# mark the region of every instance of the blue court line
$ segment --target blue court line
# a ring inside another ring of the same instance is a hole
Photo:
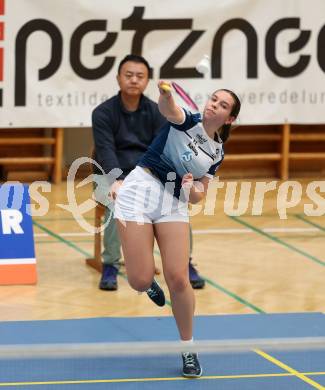
[[[255,232],[285,247],[307,258],[320,265],[325,266],[325,261],[321,260],[314,256],[292,245],[277,237],[265,232],[262,230],[250,224],[243,220],[238,217],[232,216],[228,217],[235,221],[244,226],[249,228]]]
[[[242,298],[236,294],[219,285],[213,281],[207,278],[204,278],[207,282],[209,284],[213,287],[221,291],[232,298],[236,300],[242,304],[252,309],[258,313],[265,313],[263,310],[254,305]],[[59,241],[71,247],[81,253],[87,257],[92,257],[92,255],[79,247],[72,242],[63,238],[59,235],[53,232],[34,220],[33,219],[33,224],[51,236],[55,238]],[[123,273],[119,272],[119,275],[123,277],[126,281],[127,279]],[[166,303],[171,307],[171,302],[166,299]],[[154,253],[160,256],[160,254],[158,251],[154,251]]]

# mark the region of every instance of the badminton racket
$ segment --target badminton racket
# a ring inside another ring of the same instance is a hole
[[[192,99],[184,90],[180,85],[175,82],[170,83],[175,91],[184,102],[191,108],[196,111],[199,111],[199,107],[197,105]]]
[[[160,88],[167,92],[171,92],[171,85],[175,91],[180,98],[186,103],[186,105],[196,111],[199,111],[199,109],[195,102],[194,102],[191,98],[184,90],[180,85],[175,82],[172,82],[170,87],[170,85],[166,83],[162,83],[160,86]]]

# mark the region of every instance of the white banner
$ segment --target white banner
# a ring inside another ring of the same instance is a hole
[[[127,53],[143,54],[152,66],[153,77],[146,94],[157,100],[156,82],[160,78],[178,82],[186,89],[202,109],[208,94],[221,87],[234,90],[242,99],[242,109],[239,122],[243,124],[297,123],[324,123],[325,83],[325,0],[189,0],[185,3],[179,0],[154,1],[150,0],[7,0],[0,20],[4,33],[0,40],[3,56],[0,60],[2,79],[0,83],[1,108],[0,127],[78,127],[91,125],[91,113],[94,107],[118,91],[116,76],[118,63]],[[196,71],[195,66],[205,54],[211,57],[211,71],[204,76]]]

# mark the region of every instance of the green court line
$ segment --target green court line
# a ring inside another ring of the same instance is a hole
[[[265,314],[266,312],[249,302],[243,298],[242,298],[234,293],[219,285],[215,282],[204,276],[204,277],[200,274],[206,281],[209,284],[219,290],[223,292],[227,295],[233,298],[244,305],[252,309],[256,312],[259,313],[263,313]]]
[[[242,304],[252,309],[256,312],[260,313],[264,313],[264,311],[240,297],[234,293],[228,290],[214,282],[209,279],[202,276],[207,282],[209,284],[213,287],[221,291],[232,298],[236,300]],[[92,257],[91,254],[83,250],[72,242],[63,238],[57,234],[46,228],[35,220],[33,220],[33,224],[57,240],[71,247],[81,253],[87,257]],[[120,276],[127,280],[127,277],[123,273],[119,272]],[[166,299],[166,303],[171,307],[171,302]],[[160,251],[154,251],[154,253],[160,256]]]
[[[87,252],[77,246],[70,241],[65,239],[57,234],[48,229],[39,223],[37,221],[33,220],[33,224],[46,233],[61,242],[62,242],[70,247],[71,247],[80,253],[88,257],[91,257],[91,255]]]
[[[227,289],[201,274],[199,275],[209,284],[213,287],[219,290],[232,298],[236,300],[245,306],[246,306],[254,310],[255,312],[260,313],[265,313],[263,310],[254,305],[242,298],[236,294],[228,290]],[[159,251],[155,251],[153,252],[159,256],[161,256],[160,255]]]
[[[158,378],[154,377],[152,378],[128,378],[106,379],[80,380],[68,380],[48,381],[36,382],[38,381],[30,382],[0,382],[0,387],[8,386],[12,387],[17,386],[50,385],[75,384],[88,384],[111,383],[128,383],[151,382],[157,382],[184,381],[188,381],[189,379],[181,377],[166,377]],[[294,377],[297,375],[287,372],[282,373],[260,374],[225,375],[217,375],[203,376],[200,378],[195,379],[195,381],[214,380],[239,379],[265,378],[284,377]],[[300,373],[301,375],[310,376],[316,376],[325,375],[325,372],[307,372],[305,373]]]
[[[260,229],[244,221],[238,217],[233,216],[229,216],[229,218],[230,218],[242,225],[249,228],[255,232],[291,250],[307,258],[320,265],[325,266],[325,262],[310,254],[288,243],[283,240],[263,231],[263,230]]]
[[[325,232],[325,227],[324,227],[309,220],[305,218],[300,214],[295,214],[294,216],[298,219],[304,222],[305,223],[317,228],[320,230]]]
[[[65,239],[64,238],[48,229],[34,220],[33,219],[33,224],[54,238],[55,238],[59,241],[71,247],[76,250],[80,253],[84,255],[88,258],[92,257],[92,255],[70,241]],[[123,273],[119,271],[118,273],[123,279],[127,280],[127,277]],[[171,303],[170,301],[166,299],[166,304],[170,306],[171,308]]]

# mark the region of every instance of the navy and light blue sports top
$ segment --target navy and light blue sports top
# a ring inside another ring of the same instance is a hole
[[[222,141],[216,142],[209,137],[202,126],[202,119],[200,114],[194,114],[184,109],[185,115],[185,121],[181,124],[175,124],[168,122],[160,131],[144,155],[139,161],[137,165],[150,169],[154,175],[156,175],[164,185],[169,181],[175,181],[175,185],[174,196],[179,197],[180,195],[182,177],[187,173],[192,173],[195,180],[207,176],[212,178],[224,158],[224,154]]]

